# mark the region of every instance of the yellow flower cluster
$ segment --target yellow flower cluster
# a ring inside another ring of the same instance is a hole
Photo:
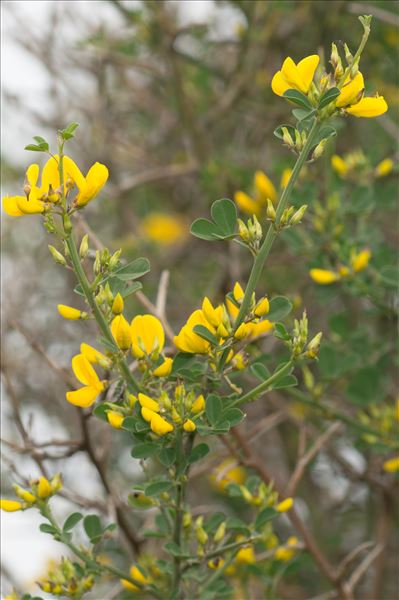
[[[39,164],[31,164],[26,171],[26,180],[23,191],[25,195],[3,197],[3,209],[9,216],[17,217],[29,214],[43,213],[50,210],[61,201],[62,194],[69,196],[73,188],[77,187],[77,193],[72,202],[72,208],[80,208],[84,206],[96,196],[105,184],[108,178],[108,168],[97,162],[90,168],[85,177],[75,163],[69,156],[63,156],[64,191],[61,187],[59,168],[59,155],[54,155],[43,166],[40,185],[38,184],[40,169]]]
[[[236,340],[251,340],[267,333],[272,329],[272,325],[269,321],[260,319],[269,312],[269,303],[266,297],[253,304],[252,311],[249,322],[242,323],[234,333],[234,322],[238,314],[240,305],[244,296],[244,292],[238,281],[234,287],[232,298],[226,297],[226,303],[214,307],[209,299],[205,296],[201,308],[193,312],[174,340],[175,344],[179,350],[189,353],[207,354],[212,352],[211,343],[193,331],[198,324],[207,328],[218,340],[219,344],[223,344],[226,339],[230,337]],[[232,360],[234,355],[231,350],[228,360]]]
[[[384,177],[390,174],[394,167],[394,161],[390,158],[385,158],[374,167],[370,166],[368,161],[362,150],[358,150],[347,153],[342,156],[334,154],[331,159],[331,165],[335,172],[343,179],[350,179],[352,178],[357,181],[361,178],[366,180],[369,178],[379,178]]]
[[[14,512],[30,508],[38,502],[47,499],[59,491],[62,487],[62,480],[60,474],[57,474],[49,481],[46,477],[42,476],[37,480],[32,480],[30,490],[25,489],[16,484],[12,485],[17,496],[20,500],[16,500],[0,499],[0,509],[6,512]]]
[[[259,217],[266,209],[268,198],[274,204],[277,200],[277,191],[274,185],[267,175],[261,171],[256,171],[253,183],[253,193],[251,196],[240,190],[235,192],[234,199],[238,207],[241,211],[250,215],[255,215]],[[281,189],[285,188],[291,175],[291,169],[285,169],[282,176],[280,184]]]
[[[367,248],[358,253],[354,253],[351,258],[349,267],[344,265],[340,266],[338,270],[332,270],[315,268],[310,270],[310,277],[317,283],[321,285],[328,285],[348,277],[349,276],[357,273],[367,268],[371,257],[371,252]]]
[[[292,559],[296,552],[298,545],[298,539],[294,536],[290,536],[285,544],[277,548],[275,552],[275,559],[279,561],[287,562]]]
[[[288,89],[294,89],[308,96],[309,100],[316,106],[319,97],[331,87],[338,85],[331,76],[325,75],[315,82],[315,75],[319,62],[319,55],[311,55],[301,60],[297,65],[289,56],[284,60],[281,70],[277,71],[272,79],[271,86],[274,93],[282,97]],[[386,101],[382,96],[370,97],[364,97],[364,81],[363,76],[359,71],[352,76],[348,74],[343,82],[339,82],[341,91],[335,102],[335,108],[357,117],[376,117],[386,112],[388,108]]]

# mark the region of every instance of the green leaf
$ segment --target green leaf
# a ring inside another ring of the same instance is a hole
[[[279,339],[285,340],[289,340],[290,336],[287,331],[285,327],[282,323],[278,322],[274,324],[274,336]]]
[[[172,373],[176,373],[180,371],[181,369],[185,369],[189,367],[191,363],[195,360],[195,356],[193,354],[181,352],[178,352],[175,356],[173,360]]]
[[[65,521],[63,527],[63,531],[66,532],[71,530],[80,522],[83,517],[83,516],[80,512],[76,512],[69,515],[69,516]]]
[[[249,530],[246,524],[240,519],[236,517],[228,517],[226,524],[227,529],[229,529],[238,530],[249,534]]]
[[[325,92],[320,98],[318,108],[321,109],[323,108],[332,102],[339,96],[341,92],[340,91],[337,87],[333,87]]]
[[[216,512],[208,519],[204,525],[204,529],[208,534],[216,532],[216,530],[221,523],[226,519],[226,515],[225,514],[220,512]]]
[[[210,450],[208,445],[204,443],[199,444],[193,448],[188,458],[189,465],[201,459],[208,454]]]
[[[222,235],[229,236],[234,235],[236,229],[237,217],[237,211],[235,203],[225,197],[216,201],[212,204],[211,213],[213,219],[217,226],[218,230]]]
[[[168,481],[157,481],[159,482],[150,483],[145,489],[145,495],[150,497],[152,496],[156,496],[168,490],[173,486],[172,482]]]
[[[278,321],[282,319],[290,313],[293,307],[292,303],[285,297],[281,296],[277,296],[270,301],[270,308],[269,312],[266,316],[267,320],[274,322]]]
[[[242,421],[245,417],[245,413],[239,409],[237,408],[231,408],[222,414],[222,421],[227,421],[230,425],[230,427],[233,427]]]
[[[397,289],[399,285],[399,271],[397,266],[385,265],[379,270],[379,275],[383,282],[386,286],[392,288]]]
[[[315,109],[311,110],[305,109],[294,109],[292,112],[294,117],[297,119],[298,123],[300,123],[309,119],[315,115],[316,111]]]
[[[111,277],[116,277],[124,281],[128,281],[136,279],[141,277],[150,271],[150,264],[147,258],[138,258],[121,267],[111,273]],[[104,279],[102,283],[105,281]]]
[[[380,383],[380,371],[378,367],[374,366],[370,367],[365,367],[357,371],[351,378],[348,387],[347,392],[351,401],[355,404],[363,406],[373,402],[377,402],[380,401],[379,393]]]
[[[72,122],[65,128],[59,132],[64,140],[68,140],[74,137],[74,133],[77,128],[79,124],[75,122]]]
[[[237,218],[237,212],[235,204],[230,199],[221,199],[213,202],[211,209],[211,214],[214,222],[207,219],[201,218],[194,221],[190,230],[193,235],[201,239],[209,241],[221,240],[233,237],[235,234]]]
[[[207,219],[203,218],[199,218],[194,221],[191,226],[190,231],[192,235],[201,239],[208,241],[214,241],[219,239],[217,232],[217,228],[215,224]]]
[[[57,529],[55,528],[51,525],[46,523],[42,523],[39,527],[40,531],[53,535],[53,534],[57,533]]]
[[[255,521],[255,529],[257,529],[258,530],[262,528],[264,524],[276,517],[279,513],[274,509],[270,507],[266,507],[259,513]]]
[[[158,444],[153,443],[150,442],[146,443],[141,443],[134,446],[131,451],[131,457],[138,459],[147,458],[152,456],[158,452],[159,448]]]
[[[92,543],[95,543],[102,534],[103,530],[102,529],[101,522],[98,516],[94,514],[86,516],[83,521],[83,525],[86,533]]]
[[[222,404],[221,400],[218,396],[214,395],[209,395],[206,400],[206,415],[211,424],[214,425],[219,422],[222,412]]]
[[[290,89],[285,92],[284,91],[283,97],[292,102],[304,108],[310,109],[314,109],[313,108],[308,99],[303,93],[297,90],[293,89]]]
[[[187,557],[190,555],[186,553],[174,542],[169,542],[164,545],[164,550],[173,556],[182,557]]]
[[[30,144],[29,144],[23,149],[30,151],[32,151],[43,152],[43,148],[38,145]]]
[[[172,447],[168,447],[170,448],[163,448],[160,452],[158,457],[160,461],[164,466],[168,468],[172,465],[173,465],[176,459],[176,449]]]
[[[261,363],[254,363],[254,364],[250,366],[250,370],[254,376],[263,381],[269,378],[271,375],[270,371],[268,370],[266,366]]]
[[[298,385],[298,381],[296,377],[291,374],[283,376],[280,380],[279,378],[273,385],[273,389],[280,389],[288,387],[292,387]]]
[[[211,331],[204,326],[202,325],[196,325],[193,329],[194,332],[202,338],[209,342],[213,345],[217,345],[218,341],[216,337],[211,333]]]

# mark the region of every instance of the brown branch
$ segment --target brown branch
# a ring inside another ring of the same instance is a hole
[[[310,449],[299,460],[288,484],[287,491],[287,495],[290,496],[294,495],[298,485],[303,476],[307,466],[315,457],[324,445],[328,443],[332,437],[342,429],[342,424],[339,422],[335,422],[322,434],[318,437]]]
[[[363,575],[367,572],[370,566],[383,550],[383,544],[377,544],[374,548],[364,559],[351,575],[347,583],[347,588],[351,594]]]

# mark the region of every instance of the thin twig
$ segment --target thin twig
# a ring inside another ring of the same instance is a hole
[[[342,424],[339,422],[335,422],[321,435],[317,439],[309,450],[299,460],[288,484],[287,493],[290,496],[294,495],[298,485],[303,476],[307,466],[315,457],[324,445],[337,433],[342,429]]]
[[[364,559],[351,575],[347,583],[347,588],[352,592],[362,577],[368,570],[371,565],[383,550],[383,544],[377,544],[374,548]]]

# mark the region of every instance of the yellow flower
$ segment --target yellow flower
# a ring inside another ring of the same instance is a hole
[[[153,417],[156,413],[145,406],[144,405],[141,409],[141,414],[144,420],[150,423]]]
[[[40,476],[37,486],[37,493],[39,498],[41,499],[45,499],[52,495],[53,491],[52,487],[49,481],[43,476],[41,478]]]
[[[170,432],[175,428],[166,420],[156,413],[154,413],[150,422],[151,429],[156,435],[161,436],[165,435]]]
[[[287,498],[281,502],[275,507],[277,511],[281,513],[286,512],[292,508],[293,504],[294,503],[293,498]]]
[[[250,324],[250,337],[253,339],[260,337],[268,333],[273,329],[273,325],[270,321],[266,320],[263,320],[256,323],[254,323]]]
[[[203,395],[201,393],[196,399],[193,403],[191,409],[192,414],[197,414],[201,412],[205,409],[205,399]]]
[[[267,315],[270,309],[269,302],[269,301],[265,296],[264,298],[260,300],[257,304],[255,308],[254,313],[257,317],[261,317]]]
[[[355,273],[364,270],[368,265],[369,261],[371,257],[371,253],[370,250],[366,249],[357,254],[356,254],[352,257],[351,262],[352,267]]]
[[[309,273],[311,278],[317,283],[321,285],[327,285],[335,282],[339,280],[339,274],[333,271],[329,270],[315,268],[311,269]]]
[[[233,459],[226,459],[216,467],[211,476],[212,483],[219,491],[223,491],[231,483],[235,483],[239,485],[244,484],[246,477],[246,472],[244,468],[238,465],[238,463]]]
[[[345,161],[339,156],[335,154],[336,155],[333,155],[331,159],[331,163],[333,168],[341,177],[345,177],[347,173],[349,168]]]
[[[183,352],[205,354],[210,350],[210,343],[199,336],[193,330],[196,325],[203,325],[213,333],[215,333],[215,330],[206,318],[202,310],[196,310],[191,315],[184,326],[183,326],[178,335],[174,337],[174,342],[177,348]]]
[[[290,536],[287,541],[285,546],[281,546],[276,549],[275,556],[276,560],[287,562],[295,555],[295,547],[298,543],[298,539],[294,536]]]
[[[171,372],[173,364],[173,359],[168,357],[166,358],[165,358],[163,363],[156,368],[153,372],[153,375],[159,377],[164,377],[168,376]]]
[[[236,282],[233,289],[233,295],[236,302],[240,303],[244,297],[244,291],[239,282]]]
[[[383,467],[384,470],[391,473],[395,473],[395,472],[399,471],[399,456],[390,459],[384,462]]]
[[[33,214],[42,213],[60,200],[59,156],[55,155],[48,160],[42,169],[41,185],[38,187],[39,165],[33,163],[27,170],[26,175],[25,196],[7,197],[3,199],[3,208],[8,215],[16,217],[26,214]],[[98,163],[92,166],[85,178],[71,158],[66,155],[63,159],[64,183],[64,190],[65,194],[70,188],[70,182],[78,187],[78,194],[74,202],[78,206],[83,206],[97,194],[105,183],[108,177],[108,170],[105,166]]]
[[[96,162],[89,170],[86,176],[84,177],[76,165],[74,171],[68,173],[69,177],[73,180],[79,191],[74,202],[75,205],[79,207],[83,207],[97,195],[103,187],[108,179],[109,172],[106,166],[97,162]]]
[[[91,346],[83,342],[80,347],[81,354],[92,364],[97,364],[105,368],[109,368],[113,362],[109,358]]]
[[[196,425],[191,419],[187,419],[184,423],[183,425],[183,429],[187,432],[192,432],[196,430]]]
[[[66,394],[67,401],[77,406],[85,408],[91,406],[95,401],[97,397],[105,388],[104,383],[100,379],[88,360],[82,353],[73,357],[72,362],[72,368],[77,379],[85,386],[74,391],[68,391]]]
[[[110,425],[115,428],[117,429],[121,429],[124,420],[124,416],[121,414],[115,411],[110,410],[105,414],[107,414],[107,418]]]
[[[277,193],[274,185],[264,172],[260,171],[256,171],[254,178],[254,198],[253,198],[241,190],[235,192],[234,199],[237,205],[241,211],[250,215],[254,215],[259,216],[266,205],[268,197],[273,202],[275,202],[277,197]]]
[[[15,492],[17,496],[29,504],[31,504],[35,503],[37,499],[35,495],[16,484],[14,484],[13,487]]]
[[[21,502],[17,501],[4,499],[0,499],[0,510],[2,510],[6,512],[13,512],[21,510],[23,510],[24,506]]]
[[[158,402],[157,402],[148,396],[142,393],[138,393],[138,399],[141,406],[146,408],[154,412],[159,412],[160,408]]]
[[[289,89],[295,89],[307,95],[319,62],[319,55],[311,55],[301,60],[297,65],[289,56],[285,60],[280,71],[276,72],[272,80],[271,86],[274,93],[281,96]]]
[[[123,350],[128,350],[131,346],[132,342],[131,337],[131,329],[128,322],[123,315],[119,314],[114,317],[111,323],[111,332],[118,346]]]
[[[148,585],[151,580],[142,573],[140,569],[136,566],[132,566],[130,569],[130,574],[131,578],[144,586]],[[131,583],[125,579],[121,579],[121,583],[125,588],[130,590],[136,592],[141,590],[141,588]]]
[[[224,559],[219,557],[212,558],[214,559],[209,560],[207,564],[210,569],[215,570],[219,569],[223,567],[225,563]]]
[[[153,212],[144,217],[141,223],[141,229],[143,234],[156,243],[167,246],[177,243],[185,239],[187,235],[187,227],[185,222],[180,217],[156,212]]]
[[[138,358],[142,358],[145,354],[150,355],[154,352],[161,352],[164,346],[165,336],[163,326],[159,319],[154,316],[149,314],[136,316],[132,321],[130,328],[133,354]]]
[[[389,158],[387,158],[383,160],[375,167],[375,173],[377,177],[383,177],[387,175],[392,171],[394,164],[393,160]]]
[[[77,320],[83,318],[87,314],[77,309],[66,305],[60,304],[57,307],[59,314],[64,318],[70,320]]]
[[[292,169],[290,168],[285,168],[282,174],[280,182],[280,187],[283,191],[287,185],[291,177],[292,173]]]
[[[347,78],[336,101],[336,107],[346,107],[351,105],[357,101],[362,94],[364,90],[364,80],[362,75],[359,71],[353,79]]]
[[[235,558],[235,562],[242,564],[253,564],[256,562],[256,558],[253,547],[251,545],[250,547],[242,548],[239,550]]]
[[[359,102],[345,109],[347,113],[357,117],[363,117],[370,118],[379,116],[383,114],[388,110],[388,106],[383,96],[379,96],[375,97],[366,97],[362,98]]]

